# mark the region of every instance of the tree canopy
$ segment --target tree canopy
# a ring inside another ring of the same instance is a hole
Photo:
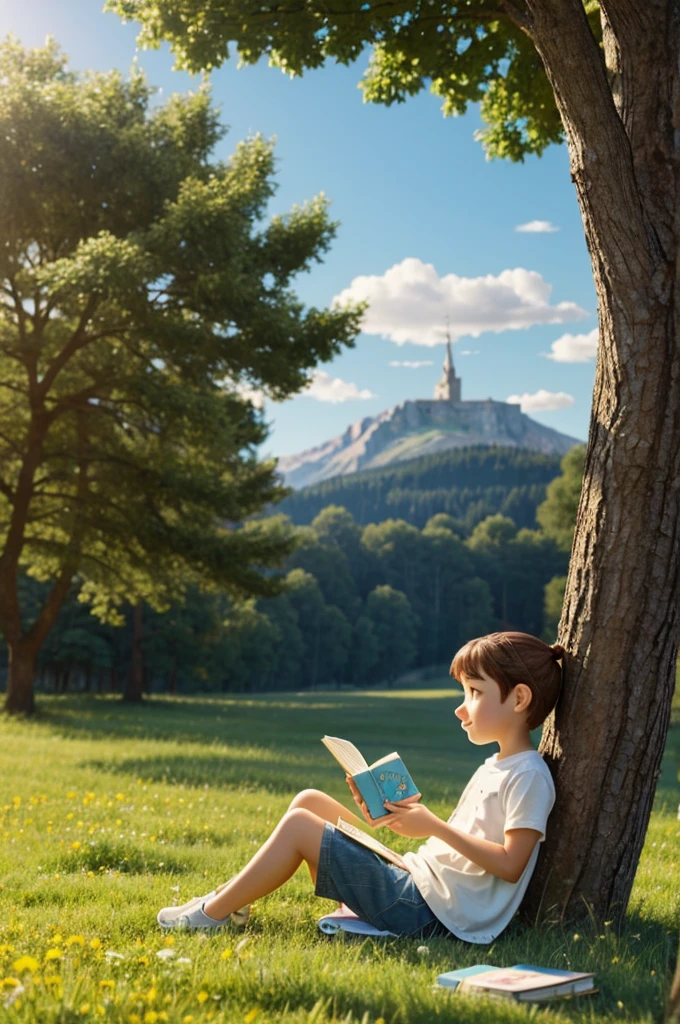
[[[352,0],[334,8],[316,0],[301,5],[295,0],[275,4],[229,0],[186,0],[180,9],[172,0],[107,0],[106,9],[141,23],[140,44],[157,48],[164,40],[170,44],[179,68],[195,71],[214,69],[230,57],[230,44],[234,44],[243,63],[254,64],[264,55],[285,72],[296,76],[331,59],[346,65],[356,60],[368,45],[372,48],[370,63],[361,85],[366,101],[391,105],[428,88],[441,99],[444,115],[462,115],[471,103],[478,103],[485,126],[478,134],[489,156],[521,161],[529,153],[541,154],[549,144],[563,141],[563,129],[551,86],[533,44],[521,28],[521,5],[501,0],[467,0],[453,5],[435,0],[394,0],[373,4]],[[586,0],[584,6],[595,39],[602,38],[598,2]]]
[[[29,661],[46,636],[76,573],[82,583],[81,594],[104,617],[124,599],[164,607],[190,584],[217,585],[235,594],[274,594],[277,580],[262,570],[279,564],[292,545],[279,520],[242,525],[245,518],[284,495],[272,461],[259,461],[256,451],[268,432],[262,414],[246,396],[255,387],[280,400],[304,387],[310,369],[352,343],[358,328],[360,309],[307,310],[292,289],[293,278],[323,257],[336,231],[323,196],[266,221],[267,206],[275,191],[273,144],[258,136],[240,142],[227,162],[212,159],[213,150],[224,134],[207,87],[157,103],[142,73],[72,73],[55,43],[27,51],[11,38],[0,45],[0,134],[0,361],[0,621],[16,671],[20,647]],[[30,622],[22,612],[16,586],[21,569],[54,585]]]

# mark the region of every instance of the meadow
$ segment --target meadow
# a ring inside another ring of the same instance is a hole
[[[163,934],[154,921],[157,909],[206,891],[238,870],[269,833],[296,791],[321,787],[351,806],[342,773],[318,739],[326,732],[353,739],[370,760],[395,748],[405,758],[431,809],[446,817],[476,766],[496,748],[473,748],[452,715],[458,699],[448,680],[428,689],[360,690],[255,696],[151,698],[141,706],[126,706],[116,697],[41,697],[39,713],[33,721],[0,720],[0,770],[4,779],[0,830],[0,1022],[66,1024],[106,1021],[124,1024],[200,1024],[206,1022],[324,1024],[426,1024],[433,1022],[558,1022],[661,1021],[678,942],[680,851],[678,809],[680,714],[671,726],[653,814],[624,923],[588,921],[577,930],[556,925],[532,930],[515,920],[490,948],[440,940],[361,940],[322,936],[316,921],[334,905],[314,897],[304,868],[284,889],[257,903],[245,934]],[[437,973],[480,962],[501,965],[525,962],[596,973],[599,995],[528,1007],[432,990]],[[418,844],[385,832],[380,835],[397,850]]]

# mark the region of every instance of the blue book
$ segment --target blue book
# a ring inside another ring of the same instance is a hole
[[[466,968],[452,971],[441,974],[437,977],[437,984],[442,987],[456,989],[464,979],[496,969],[495,967],[488,965],[476,965]]]
[[[370,815],[374,819],[383,817],[391,813],[383,807],[385,801],[395,803],[421,796],[420,792],[399,755],[395,752],[380,759],[369,766],[357,748],[350,741],[330,736],[323,736],[322,741],[352,779],[360,792]]]

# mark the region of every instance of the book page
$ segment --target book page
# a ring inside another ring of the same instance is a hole
[[[336,826],[338,830],[366,847],[376,853],[396,866],[408,871],[408,866],[401,855],[390,849],[380,842],[350,823],[345,821],[339,816]]]
[[[395,752],[387,755],[374,762],[369,766],[372,770],[395,759],[401,760],[399,755]]]
[[[331,736],[324,736],[321,741],[329,750],[349,775],[353,775],[368,769],[367,762],[358,749],[349,741],[339,738]]]

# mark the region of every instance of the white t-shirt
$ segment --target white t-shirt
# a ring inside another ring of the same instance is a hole
[[[555,800],[554,785],[548,768],[538,752],[532,749],[498,760],[498,753],[488,758],[472,776],[448,822],[462,832],[500,844],[505,842],[504,832],[517,828],[529,828],[540,832],[541,836],[520,879],[515,883],[502,880],[470,861],[441,839],[432,836],[417,851],[404,855],[416,885],[433,913],[456,937],[471,943],[489,944],[502,932],[518,909],[536,864],[540,843],[544,840],[547,820]]]

